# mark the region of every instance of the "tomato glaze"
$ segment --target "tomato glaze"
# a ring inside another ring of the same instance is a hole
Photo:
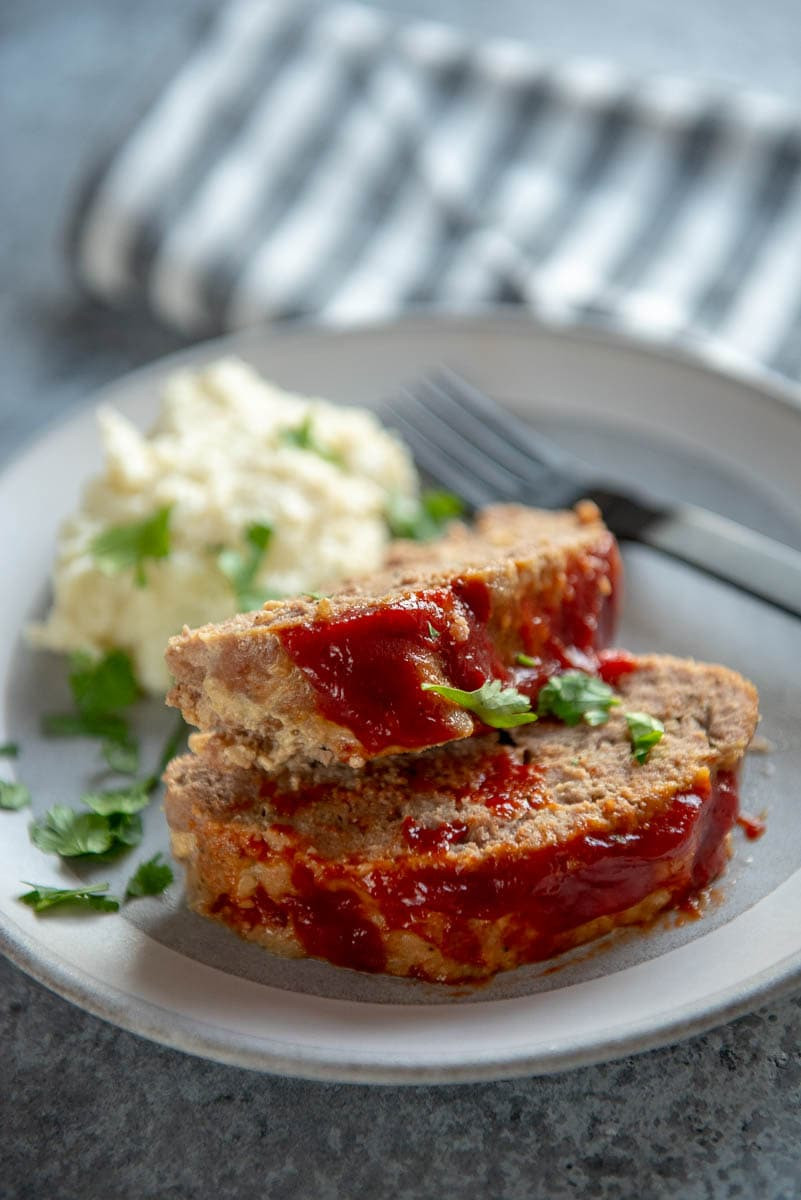
[[[278,905],[259,886],[246,905],[236,904],[227,893],[220,896],[211,910],[245,933],[260,921],[285,927],[289,924],[306,953],[351,968],[375,972],[387,969],[384,935],[367,911],[376,913],[385,931],[410,930],[462,967],[462,975],[480,978],[499,964],[485,958],[487,930],[501,922],[503,947],[513,963],[540,961],[564,948],[566,933],[598,918],[623,912],[663,888],[676,906],[721,874],[727,859],[727,836],[738,815],[737,776],[731,772],[720,772],[712,782],[697,786],[692,793],[678,795],[648,824],[611,833],[579,835],[564,843],[537,849],[504,851],[475,863],[460,863],[458,821],[430,834],[430,845],[422,847],[411,824],[403,832],[410,852],[365,873],[356,863],[314,859],[313,867],[296,860],[297,846],[288,845],[280,854],[290,866],[294,895],[286,895]],[[242,853],[254,858],[275,858],[278,853],[250,838]],[[426,970],[419,966],[413,973],[424,979]]]
[[[337,618],[306,622],[284,629],[279,635],[287,654],[315,688],[317,708],[324,717],[350,730],[370,754],[377,754],[395,748],[407,750],[443,743],[454,737],[454,707],[434,693],[421,691],[421,683],[433,677],[463,690],[474,690],[491,677],[513,684],[533,698],[550,676],[570,665],[597,670],[597,652],[609,643],[617,615],[620,562],[615,539],[606,534],[592,551],[577,556],[565,573],[557,573],[537,595],[524,597],[511,614],[493,611],[493,593],[481,578],[458,579],[451,587],[425,590],[392,603]],[[517,651],[538,659],[534,669],[514,666]]]

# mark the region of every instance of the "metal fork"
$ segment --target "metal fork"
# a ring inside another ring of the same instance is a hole
[[[458,494],[474,511],[492,503],[511,502],[546,508],[568,508],[584,497],[597,502],[607,525],[618,537],[642,542],[714,575],[797,616],[801,616],[801,553],[714,513],[692,505],[662,506],[643,496],[609,486],[594,477],[586,465],[535,432],[506,409],[450,370],[441,369],[431,376],[392,395],[381,404],[381,414],[404,437],[421,469],[435,482]]]

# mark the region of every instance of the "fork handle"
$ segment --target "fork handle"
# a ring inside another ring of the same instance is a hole
[[[602,492],[590,493],[601,508],[609,528],[619,536],[643,543],[703,570],[801,618],[801,552],[715,513],[690,505],[659,509],[640,502]]]

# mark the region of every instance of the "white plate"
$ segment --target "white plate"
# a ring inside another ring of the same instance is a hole
[[[627,551],[627,601],[622,641],[636,649],[656,649],[724,661],[748,674],[761,689],[764,734],[777,745],[773,755],[748,759],[743,790],[745,807],[768,814],[768,833],[758,842],[738,838],[736,855],[705,918],[614,938],[609,946],[565,957],[556,971],[539,965],[512,972],[471,993],[349,972],[320,963],[279,961],[184,910],[179,884],[164,898],[137,901],[118,916],[36,915],[15,899],[23,879],[46,883],[76,876],[29,845],[26,813],[0,815],[0,932],[5,950],[25,971],[95,1014],[170,1046],[248,1067],[318,1078],[390,1082],[470,1080],[554,1071],[674,1041],[754,1007],[799,982],[801,966],[801,827],[797,807],[801,769],[801,622],[639,547]],[[648,482],[658,491],[703,501],[801,546],[801,407],[795,394],[626,343],[536,326],[522,318],[448,320],[417,319],[355,332],[250,333],[193,350],[124,379],[101,396],[144,426],[156,412],[159,381],[175,365],[207,361],[223,352],[238,353],[285,386],[365,404],[440,362],[450,363],[609,470]],[[95,752],[87,744],[46,741],[37,735],[39,715],[67,704],[63,664],[25,649],[19,632],[43,608],[56,528],[99,459],[91,407],[41,438],[0,476],[0,528],[6,568],[0,599],[0,673],[6,700],[0,737],[22,742],[19,773],[33,788],[36,810],[77,799]],[[148,813],[142,857],[168,845],[162,814],[157,804]],[[153,757],[164,712],[151,705],[140,718]],[[132,867],[128,863],[108,872],[117,889]]]

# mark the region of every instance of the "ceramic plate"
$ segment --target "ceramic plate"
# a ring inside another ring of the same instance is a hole
[[[560,1070],[674,1041],[759,1005],[801,978],[801,821],[797,818],[801,768],[801,622],[654,552],[626,548],[627,590],[621,642],[630,646],[725,662],[751,677],[761,690],[762,732],[773,744],[772,754],[748,756],[742,792],[746,809],[767,815],[767,834],[753,843],[738,835],[735,856],[700,921],[665,919],[651,931],[626,933],[552,963],[516,970],[473,992],[363,975],[311,961],[280,961],[185,910],[179,881],[165,897],[141,900],[114,916],[53,915],[39,918],[16,900],[22,879],[51,884],[77,876],[28,844],[28,814],[0,813],[0,932],[7,954],[36,978],[88,1010],[137,1033],[190,1052],[258,1069],[340,1080],[395,1082],[473,1080]],[[160,381],[174,366],[205,362],[223,353],[237,353],[284,386],[364,405],[441,362],[454,366],[612,476],[648,484],[655,493],[703,503],[801,547],[801,406],[796,395],[768,382],[621,341],[543,328],[519,317],[410,321],[353,332],[298,330],[277,334],[249,333],[195,349],[122,380],[99,396],[145,427],[155,415]],[[0,476],[0,526],[6,569],[0,600],[0,673],[4,694],[0,741],[19,740],[23,752],[14,767],[33,790],[36,811],[78,799],[97,754],[89,744],[42,740],[38,732],[40,713],[68,704],[62,661],[27,649],[21,636],[26,623],[44,611],[56,529],[100,460],[92,405],[35,443]],[[147,752],[154,760],[165,723],[164,709],[153,703],[139,714]],[[147,812],[143,857],[169,845],[159,803]],[[132,865],[119,864],[108,871],[114,889],[122,887]]]

